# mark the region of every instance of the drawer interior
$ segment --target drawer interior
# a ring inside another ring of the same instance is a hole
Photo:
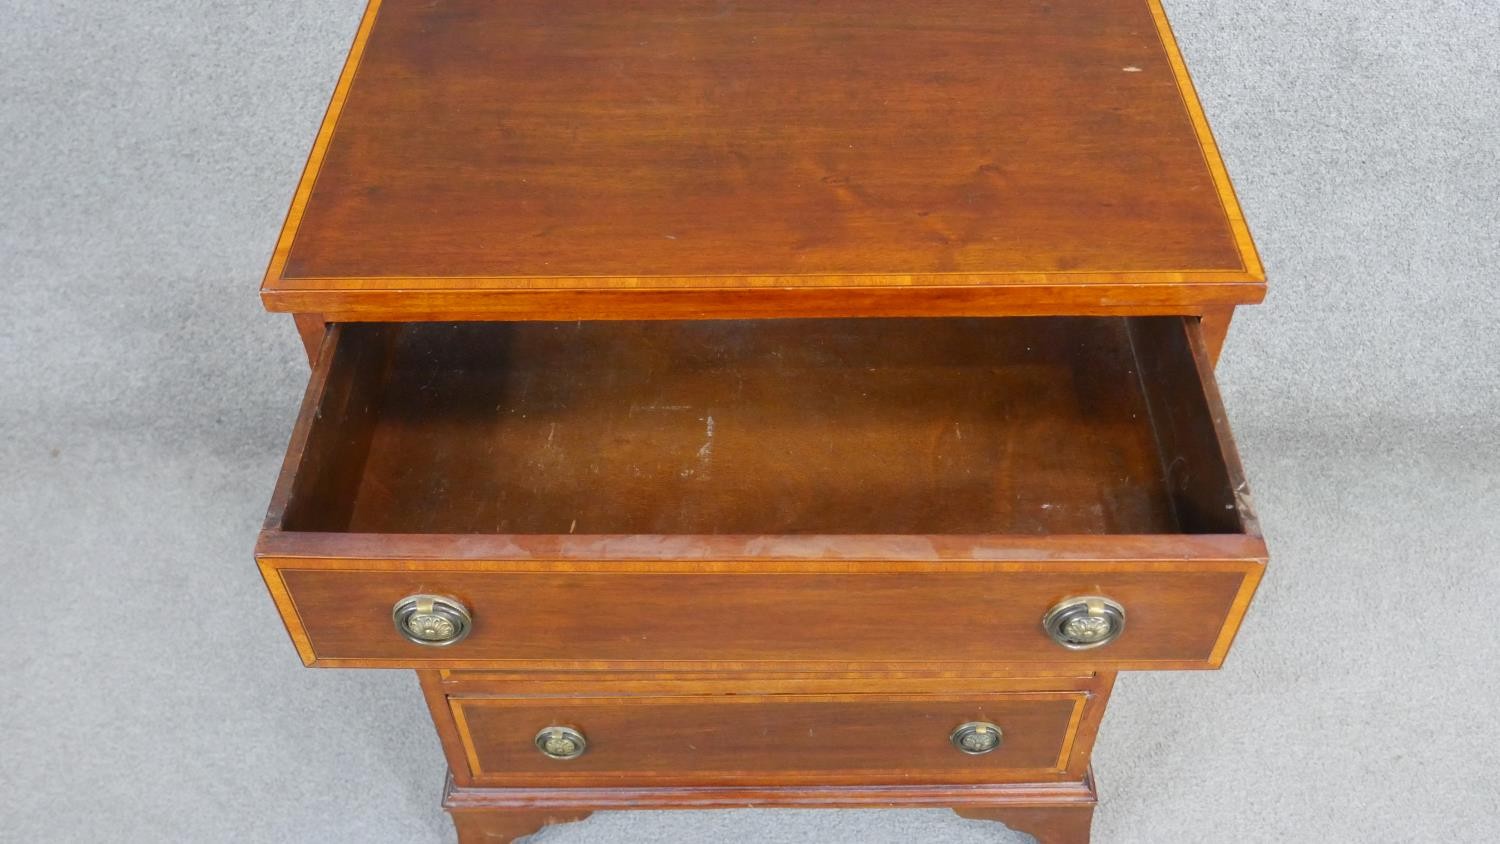
[[[1253,516],[1236,488],[1239,473],[1195,320],[1175,317],[1019,317],[995,318],[348,324],[331,326],[322,354],[270,527],[287,532],[419,534],[692,535],[841,534],[1233,534],[1250,532]]]

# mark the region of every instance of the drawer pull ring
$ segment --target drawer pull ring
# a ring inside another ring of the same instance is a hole
[[[466,607],[456,599],[439,595],[418,594],[405,597],[396,603],[391,613],[396,629],[404,638],[419,645],[439,647],[451,645],[464,639],[472,628],[472,618]]]
[[[993,723],[976,721],[963,724],[954,729],[950,736],[950,741],[959,751],[969,755],[982,755],[992,752],[1001,745],[1003,738],[1002,730]]]
[[[537,748],[547,757],[558,760],[568,760],[580,757],[587,750],[587,741],[581,732],[570,727],[560,726],[551,726],[543,729],[535,736],[534,742]]]
[[[1083,650],[1100,647],[1113,641],[1123,632],[1126,617],[1123,605],[1103,596],[1067,597],[1045,613],[1042,624],[1048,635],[1059,644],[1071,650]]]

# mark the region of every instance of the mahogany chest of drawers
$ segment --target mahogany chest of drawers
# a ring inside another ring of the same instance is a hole
[[[1157,0],[770,3],[378,0],[369,4],[261,289],[267,308],[295,314],[313,371],[255,556],[298,653],[308,666],[415,668],[450,765],[445,800],[462,841],[507,840],[602,809],[735,807],[948,807],[1059,842],[1086,841],[1096,795],[1088,760],[1116,671],[1219,667],[1258,584],[1267,556],[1212,373],[1233,308],[1263,298],[1263,270]]]

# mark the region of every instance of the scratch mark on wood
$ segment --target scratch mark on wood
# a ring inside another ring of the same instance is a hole
[[[697,453],[698,458],[706,463],[711,460],[712,456],[713,439],[715,427],[715,422],[713,416],[709,415],[706,420],[705,434],[706,440]]]

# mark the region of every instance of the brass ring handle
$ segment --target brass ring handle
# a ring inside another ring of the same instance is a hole
[[[582,733],[574,728],[563,726],[549,726],[538,732],[534,739],[535,745],[543,755],[556,760],[568,760],[580,757],[587,749],[587,741]]]
[[[956,749],[968,755],[982,755],[992,752],[1000,746],[1003,740],[1003,734],[1000,728],[993,723],[976,721],[963,724],[954,729],[950,736],[950,741]]]
[[[402,599],[393,606],[392,618],[397,631],[407,640],[420,645],[435,647],[449,646],[462,640],[469,634],[472,627],[472,618],[467,608],[456,599],[446,596],[426,594],[413,594]]]
[[[1071,650],[1084,650],[1100,647],[1114,641],[1124,631],[1126,615],[1122,605],[1108,597],[1094,595],[1065,598],[1046,612],[1042,621],[1043,629],[1058,644]]]

